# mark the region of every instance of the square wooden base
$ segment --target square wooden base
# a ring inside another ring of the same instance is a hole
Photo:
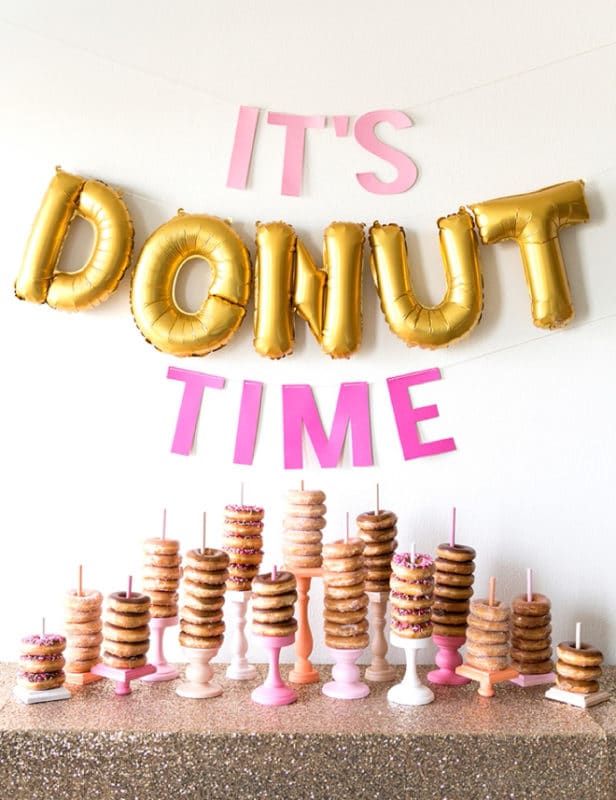
[[[464,664],[456,668],[455,673],[479,682],[478,694],[484,697],[490,697],[494,696],[494,684],[517,678],[519,674],[516,669],[510,668],[502,670],[490,672]]]
[[[588,708],[606,701],[610,699],[610,694],[605,691],[600,691],[588,694],[582,694],[566,691],[553,687],[545,693],[545,698],[572,705],[581,708]]]
[[[64,687],[60,687],[52,689],[42,690],[30,690],[19,687],[15,687],[13,691],[16,698],[21,702],[26,704],[30,704],[70,699],[72,694]]]
[[[66,672],[66,683],[73,685],[86,685],[103,679],[103,677],[92,673],[93,672],[77,673],[72,673]]]

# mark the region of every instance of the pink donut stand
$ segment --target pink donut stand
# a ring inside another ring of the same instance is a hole
[[[430,671],[427,676],[428,680],[432,683],[440,685],[460,686],[469,683],[470,679],[461,675],[456,673],[456,668],[462,665],[463,661],[462,657],[458,651],[464,644],[466,640],[466,636],[445,636],[434,634],[432,638],[438,649],[435,661],[439,669]]]
[[[364,651],[363,649],[347,649],[349,650],[326,648],[335,663],[332,669],[333,680],[322,687],[322,691],[326,696],[337,699],[348,700],[365,698],[370,692],[370,688],[364,683],[359,680],[360,672],[356,662]]]
[[[156,667],[148,663],[141,667],[130,669],[123,669],[111,667],[103,663],[99,663],[94,666],[91,671],[94,674],[115,681],[115,694],[121,696],[130,694],[132,691],[130,681],[141,678],[156,671]]]
[[[260,642],[267,651],[269,665],[268,674],[264,683],[254,689],[251,695],[251,699],[258,704],[270,706],[289,705],[297,700],[297,694],[294,689],[283,682],[280,675],[279,658],[281,648],[291,645],[295,642],[295,634],[290,634],[286,636],[271,636],[255,635],[254,639]]]
[[[172,617],[155,617],[150,620],[150,628],[153,634],[153,655],[151,662],[155,668],[154,672],[143,677],[142,680],[149,682],[168,681],[179,677],[179,672],[167,662],[163,652],[163,639],[165,631],[167,628],[177,625],[178,621],[178,616]]]

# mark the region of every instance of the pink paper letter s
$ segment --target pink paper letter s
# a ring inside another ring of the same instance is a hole
[[[373,464],[371,441],[368,386],[366,382],[341,384],[331,432],[329,439],[325,433],[310,385],[283,385],[284,469],[301,469],[303,465],[302,433],[304,426],[311,441],[321,467],[336,467],[339,462],[347,430],[350,423],[352,439],[352,457],[354,466],[369,466]]]
[[[439,417],[437,405],[433,405],[417,408],[413,408],[408,389],[411,386],[441,379],[439,368],[433,368],[386,379],[399,436],[405,460],[448,452],[456,449],[454,439],[450,438],[422,443],[419,439],[419,434],[416,426],[418,422]]]
[[[169,367],[167,377],[171,379],[185,381],[185,387],[178,416],[171,452],[183,455],[189,455],[192,448],[204,390],[207,387],[220,389],[224,387],[225,380],[221,377],[175,367]]]
[[[357,119],[354,131],[357,142],[365,149],[394,166],[398,173],[396,178],[390,182],[384,182],[378,179],[374,173],[357,173],[356,177],[361,186],[369,192],[377,194],[391,194],[404,192],[413,186],[417,178],[417,167],[410,157],[404,153],[382,142],[375,134],[376,125],[381,122],[388,122],[396,129],[411,127],[413,123],[409,116],[402,112],[394,110],[379,110],[366,113]]]

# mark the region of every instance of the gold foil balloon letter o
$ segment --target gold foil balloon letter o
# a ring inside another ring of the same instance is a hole
[[[565,326],[575,315],[558,236],[561,228],[588,221],[589,215],[584,195],[584,181],[571,181],[552,186],[530,193],[511,196],[471,205],[483,243],[490,244],[513,238],[519,245],[526,279],[531,299],[531,311],[534,324],[539,327],[551,329]]]
[[[458,213],[438,220],[440,248],[446,280],[446,291],[442,302],[435,306],[425,306],[419,303],[414,295],[407,265],[408,260],[405,236],[402,228],[396,224],[381,225],[375,221],[369,232],[372,274],[380,299],[382,310],[391,330],[409,346],[417,345],[423,348],[435,349],[447,345],[470,333],[480,319],[483,299],[481,273],[478,255],[478,244],[470,214],[461,209]]]
[[[241,239],[225,221],[214,217],[181,213],[157,229],[146,241],[134,270],[131,288],[131,308],[136,323],[145,338],[159,350],[178,356],[191,356],[204,355],[225,345],[236,331],[244,318],[249,297],[251,271],[249,254]],[[175,300],[175,283],[180,270],[186,261],[199,256],[209,262],[212,278],[208,293],[199,310],[193,313],[182,310]]]
[[[70,311],[86,309],[106,300],[117,287],[130,262],[133,243],[133,225],[126,206],[115,191],[100,181],[89,180],[58,170],[48,188],[33,224],[19,274],[15,283],[16,297],[37,303],[47,302],[52,307]],[[75,272],[61,272],[56,269],[71,222],[76,214],[91,222],[95,232],[95,243],[87,263]]]

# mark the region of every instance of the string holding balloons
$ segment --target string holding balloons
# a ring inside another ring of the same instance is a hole
[[[472,205],[437,221],[446,291],[439,305],[422,305],[414,295],[403,227],[375,222],[369,230],[371,272],[383,313],[391,330],[408,345],[431,349],[445,347],[469,335],[480,321],[483,305],[483,284],[478,241],[488,245],[512,238],[519,246],[531,303],[531,313],[535,326],[550,329],[564,327],[575,315],[558,235],[564,227],[588,221],[583,181],[577,180]],[[161,226],[146,240],[133,270],[130,297],[133,319],[146,340],[162,352],[182,356],[203,356],[229,343],[245,317],[253,279],[249,250],[228,222],[213,216],[180,212]],[[362,332],[361,281],[365,237],[363,223],[333,222],[324,230],[323,267],[318,267],[290,224],[282,221],[256,224],[254,348],[263,357],[279,359],[293,352],[295,313],[305,320],[324,353],[334,358],[348,358],[360,349]],[[117,287],[131,260],[133,227],[129,212],[118,193],[100,181],[89,180],[57,170],[36,216],[14,288],[18,298],[64,310],[82,310],[104,301]],[[85,217],[96,227],[96,241],[88,262],[74,274],[57,270],[61,251],[74,215]],[[205,259],[211,267],[211,284],[197,312],[184,311],[174,296],[178,275],[184,264],[194,257]]]

